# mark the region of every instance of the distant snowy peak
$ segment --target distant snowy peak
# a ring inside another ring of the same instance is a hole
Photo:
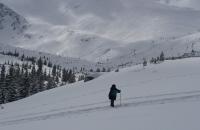
[[[28,23],[25,18],[24,18],[11,9],[4,5],[5,4],[0,3],[0,27],[1,25],[0,30],[3,30],[5,28],[9,28],[13,30],[14,31],[23,32],[27,27]]]
[[[158,0],[160,3],[165,4],[172,6],[174,6],[188,8],[196,10],[200,10],[200,1],[198,0]]]
[[[9,8],[5,5],[1,3],[0,4],[0,34],[1,42],[6,42],[8,41],[15,36],[20,34],[24,32],[27,28],[28,27],[28,23],[25,18],[21,16],[11,9]],[[3,43],[6,44],[8,43]]]

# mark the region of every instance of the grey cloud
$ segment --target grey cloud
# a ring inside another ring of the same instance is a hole
[[[22,15],[27,18],[30,17],[36,17],[53,24],[68,24],[70,20],[70,17],[67,17],[67,14],[63,14],[59,9],[59,6],[62,4],[63,0],[0,0],[4,3]]]
[[[112,17],[112,13],[115,12],[119,12],[123,9],[122,4],[119,0],[0,0],[1,1],[9,6],[25,17],[27,18],[30,17],[36,17],[52,24],[60,24],[64,25],[68,24],[73,21],[73,15],[76,15],[77,17],[89,14],[91,14],[104,19],[109,19]],[[63,11],[59,8],[62,7],[66,8],[65,12],[61,12]]]

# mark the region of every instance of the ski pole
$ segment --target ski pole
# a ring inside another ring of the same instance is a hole
[[[121,91],[120,93],[120,107],[121,105]]]

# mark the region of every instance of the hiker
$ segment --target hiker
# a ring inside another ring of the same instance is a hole
[[[115,84],[113,84],[110,89],[109,96],[110,102],[110,106],[113,107],[114,107],[114,102],[116,99],[117,93],[121,93],[121,90],[117,89]]]

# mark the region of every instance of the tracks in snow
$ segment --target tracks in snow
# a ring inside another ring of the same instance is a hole
[[[6,126],[8,125],[12,125],[30,122],[35,121],[45,120],[71,116],[76,115],[88,113],[103,111],[107,110],[111,110],[113,109],[108,106],[109,102],[105,101],[104,102],[100,102],[91,104],[80,105],[78,106],[74,106],[64,109],[65,108],[55,110],[53,111],[48,111],[44,113],[37,113],[29,114],[22,116],[15,117],[15,119],[8,119],[1,121],[0,122],[0,127]],[[200,90],[196,90],[198,91],[181,92],[177,93],[172,93],[164,94],[154,95],[139,97],[132,97],[124,99],[123,98],[123,103],[121,106],[117,105],[116,108],[136,107],[143,106],[154,105],[170,103],[184,102],[189,101],[196,101],[196,100],[200,101]]]

